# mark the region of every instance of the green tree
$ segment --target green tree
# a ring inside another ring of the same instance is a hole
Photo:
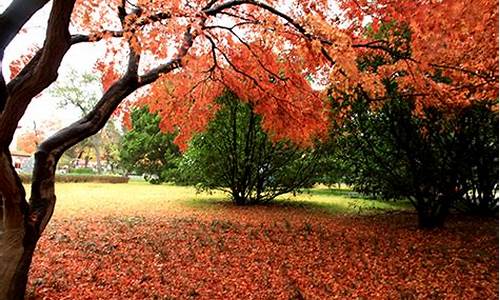
[[[456,152],[457,156],[455,162],[459,170],[459,186],[463,192],[462,199],[458,204],[458,209],[463,209],[467,212],[482,215],[494,215],[498,214],[499,164],[498,165],[499,145],[499,138],[498,134],[499,122],[498,112],[493,108],[499,104],[495,101],[488,103],[474,103],[458,112],[454,126],[454,130],[457,150]]]
[[[157,184],[167,180],[168,170],[176,167],[176,158],[180,157],[180,152],[178,147],[173,142],[175,135],[174,133],[162,133],[159,127],[160,117],[156,114],[150,113],[148,107],[143,107],[132,110],[131,115],[132,126],[131,130],[125,133],[119,153],[122,168],[130,172],[143,175],[148,182]]]
[[[334,113],[346,114],[343,122],[334,126],[333,161],[342,161],[341,168],[345,173],[344,180],[358,191],[387,199],[409,199],[417,210],[420,226],[425,227],[442,226],[450,208],[460,206],[485,213],[498,206],[498,198],[494,197],[498,189],[498,115],[493,108],[497,101],[454,106],[434,104],[417,106],[419,96],[399,86],[398,78],[405,72],[396,70],[383,80],[387,98],[381,102],[372,98],[359,87],[355,95],[345,95],[342,101],[332,101]],[[369,25],[367,32],[375,38],[390,41],[379,47],[365,53],[358,58],[358,68],[362,71],[378,72],[381,66],[394,64],[411,55],[411,32],[405,23],[388,22],[381,25],[378,33],[371,33]],[[437,68],[434,73],[428,74],[434,81],[443,84],[449,84],[451,79],[443,75]],[[380,47],[387,50],[385,55],[380,54]]]
[[[207,130],[193,138],[187,151],[180,162],[178,170],[173,176],[177,182],[195,184],[201,189],[218,189],[229,193],[234,203],[240,205],[267,202],[282,194],[297,191],[302,187],[313,185],[314,175],[318,152],[311,149],[302,149],[287,141],[272,142],[269,136],[260,128],[261,117],[252,110],[251,104],[240,102],[234,94],[227,92],[217,100],[222,107],[208,126]]]
[[[484,214],[496,209],[499,200],[495,195],[498,190],[498,114],[491,109],[491,105],[475,104],[452,111],[435,107],[425,108],[419,115],[415,114],[414,100],[395,95],[378,110],[371,109],[366,98],[359,96],[352,100],[349,116],[335,134],[337,155],[347,166],[346,181],[358,191],[388,199],[409,199],[417,210],[421,227],[431,227],[442,226],[450,208],[459,206],[471,209]]]

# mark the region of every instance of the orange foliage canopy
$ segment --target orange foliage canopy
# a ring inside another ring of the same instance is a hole
[[[360,32],[359,25],[368,15],[376,25],[381,21],[394,21],[407,24],[411,32],[410,51],[411,55],[381,69],[378,75],[383,78],[398,76],[398,82],[403,89],[418,96],[419,103],[424,106],[433,105],[458,106],[470,103],[471,101],[494,100],[498,99],[498,1],[493,0],[469,2],[452,0],[434,1],[424,0],[416,1],[402,0],[404,1],[386,0],[370,1],[364,0],[356,1],[356,6],[350,1],[344,0],[342,5],[354,21],[350,29],[355,37],[354,42],[359,52],[368,49],[383,51],[391,41],[381,40],[365,40]],[[436,81],[432,75],[440,72],[441,77],[447,77],[450,82],[445,83]]]
[[[472,6],[466,1],[386,1],[341,1],[337,10],[326,3],[301,1],[289,7],[287,13],[294,21],[284,20],[251,6],[245,6],[230,10],[230,15],[221,20],[205,20],[201,22],[198,43],[184,60],[185,66],[178,72],[168,74],[152,88],[150,94],[141,101],[163,116],[162,129],[169,130],[180,128],[179,144],[183,145],[193,133],[202,130],[216,109],[213,100],[226,88],[235,92],[240,98],[253,103],[255,111],[264,116],[264,128],[278,139],[286,137],[303,144],[325,133],[327,126],[325,95],[314,90],[307,76],[315,77],[335,96],[353,93],[361,89],[374,99],[384,99],[383,79],[396,77],[401,90],[405,93],[417,97],[417,107],[436,105],[456,106],[475,101],[498,98],[498,1],[483,1]],[[369,52],[390,57],[394,41],[375,39],[379,23],[389,21],[407,25],[411,32],[410,55],[394,60],[375,71],[359,70],[356,59]],[[436,81],[432,75],[438,73],[450,80],[445,83]],[[371,23],[372,35],[366,33],[366,23]]]
[[[45,138],[45,134],[40,132],[28,131],[20,134],[17,140],[16,145],[17,149],[30,154],[35,152],[38,146]]]
[[[256,112],[263,116],[264,128],[276,139],[287,137],[301,144],[309,144],[312,138],[324,136],[328,126],[328,108],[324,100],[326,91],[334,98],[362,90],[375,100],[384,100],[383,80],[389,78],[397,80],[401,91],[416,98],[418,106],[437,105],[454,106],[498,97],[498,1],[492,0],[475,1],[473,5],[466,0],[355,0],[321,1],[305,0],[288,1],[228,0],[158,1],[143,0],[131,1],[78,0],[72,16],[74,30],[89,35],[90,42],[104,40],[108,47],[102,66],[107,66],[113,71],[99,70],[108,76],[102,80],[108,88],[124,71],[124,58],[131,51],[141,58],[139,73],[146,75],[166,61],[172,62],[160,72],[165,74],[158,80],[148,75],[140,80],[154,83],[140,102],[159,112],[163,119],[161,125],[164,130],[180,129],[178,143],[184,146],[193,133],[203,129],[218,108],[213,99],[229,88],[245,101],[251,102]],[[374,70],[360,70],[357,63],[360,56],[370,52],[391,57],[393,40],[374,38],[381,23],[390,21],[407,25],[412,34],[407,56],[399,58]],[[435,73],[447,78],[448,82],[435,81]],[[367,33],[367,24],[371,24],[372,35]]]

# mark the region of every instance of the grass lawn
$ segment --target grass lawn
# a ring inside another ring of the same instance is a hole
[[[416,229],[416,217],[410,211],[407,203],[380,202],[361,198],[349,191],[317,188],[296,196],[288,195],[271,204],[247,207],[235,207],[220,193],[196,194],[194,188],[133,182],[128,184],[57,184],[58,203],[52,220],[41,239],[33,261],[28,292],[28,299],[490,299],[498,296],[498,220],[482,220],[472,224],[470,220],[451,217],[446,228],[432,231],[424,231]]]
[[[138,214],[165,214],[190,213],[195,208],[211,210],[219,208],[220,204],[228,204],[227,196],[218,191],[211,193],[196,193],[196,188],[167,185],[152,185],[145,182],[132,182],[128,184],[70,183],[57,183],[56,192],[58,199],[54,217],[83,216],[87,214],[95,214],[103,216],[109,215]],[[368,213],[383,210],[389,210],[410,209],[407,203],[378,201],[361,198],[348,189],[330,189],[325,187],[307,190],[294,196],[290,194],[281,197],[274,203],[279,206],[298,207],[307,210],[322,211],[334,214]]]

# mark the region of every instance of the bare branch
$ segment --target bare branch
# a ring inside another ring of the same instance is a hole
[[[237,34],[235,33],[233,29],[237,24],[231,27],[219,26],[206,26],[205,28],[209,29],[214,28],[218,28],[222,29],[227,30],[238,39],[238,41],[242,44],[247,48],[263,70],[264,70],[276,79],[284,81],[279,75],[273,72],[263,64],[259,58],[259,57],[253,50],[249,44],[245,41]],[[215,45],[212,40],[213,45],[215,46]]]
[[[259,1],[251,0],[232,0],[216,6],[214,6],[208,9],[204,10],[205,14],[213,16],[216,15],[226,9],[235,7],[246,4],[256,6],[261,8],[267,11],[284,19],[294,27],[302,34],[305,36],[308,36],[304,27],[299,24],[292,18],[284,13],[283,13],[271,6],[266,4]]]

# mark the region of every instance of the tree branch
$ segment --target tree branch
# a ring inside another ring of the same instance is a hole
[[[40,9],[49,1],[47,0],[32,0],[30,1],[14,0],[4,12],[0,16],[0,94],[0,113],[2,112],[7,101],[7,87],[2,72],[4,50],[21,29],[24,24]]]
[[[54,0],[51,12],[49,17],[46,36],[43,49],[31,74],[26,74],[24,80],[17,85],[14,89],[8,91],[7,99],[4,110],[0,116],[0,145],[9,145],[18,123],[32,99],[54,81],[57,77],[57,72],[62,59],[70,46],[70,35],[68,29],[69,23],[75,0]]]
[[[47,3],[50,1],[46,0],[14,0],[4,12],[0,16],[0,53],[4,54],[3,53],[5,49],[26,22],[39,10]]]
[[[167,73],[182,66],[182,57],[186,56],[194,41],[196,37],[191,31],[190,25],[188,27],[184,34],[182,46],[180,48],[177,55],[166,63],[159,66],[151,70],[143,75],[139,77],[139,86],[143,86],[151,83],[158,79],[160,75]]]

